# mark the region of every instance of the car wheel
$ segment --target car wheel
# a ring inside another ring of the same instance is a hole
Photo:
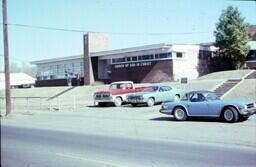
[[[177,107],[176,109],[175,107],[174,114],[173,113],[175,120],[179,121],[183,121],[187,119],[187,115],[185,110],[183,108]]]
[[[122,99],[120,97],[116,97],[114,103],[116,107],[120,107],[122,104]]]
[[[180,101],[180,96],[179,95],[175,95],[174,97],[174,101]]]
[[[156,101],[152,98],[149,98],[147,102],[147,106],[152,107],[150,106],[154,106],[155,102]]]
[[[223,115],[223,117],[225,121],[230,123],[233,122],[237,122],[239,117],[238,114],[238,112],[232,107],[228,107],[228,108],[224,110]]]

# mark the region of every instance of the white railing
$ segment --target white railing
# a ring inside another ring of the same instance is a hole
[[[76,96],[64,97],[57,97],[53,99],[49,100],[49,97],[11,97],[12,107],[12,112],[21,111],[39,111],[37,110],[46,111],[72,111],[81,110],[86,107],[88,106],[92,106],[93,104],[93,97],[91,96],[78,96],[74,95]],[[5,112],[5,99],[4,97],[0,97],[0,112],[2,116]]]

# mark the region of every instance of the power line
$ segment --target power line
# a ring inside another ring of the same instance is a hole
[[[18,27],[30,28],[37,29],[47,30],[58,31],[72,32],[77,33],[86,33],[90,32],[99,33],[105,33],[115,35],[140,35],[157,36],[175,35],[187,35],[198,34],[202,34],[211,33],[211,31],[197,32],[178,32],[174,33],[170,32],[162,33],[138,33],[120,32],[102,32],[92,31],[76,29],[72,29],[60,28],[53,27],[39,26],[23,24],[14,24],[10,23],[6,25]]]
[[[84,33],[88,32],[88,31],[73,29],[56,28],[52,27],[38,26],[31,25],[21,24],[12,24],[10,23],[7,25],[12,26],[20,27],[31,28],[38,29],[51,30],[60,31],[75,32]]]

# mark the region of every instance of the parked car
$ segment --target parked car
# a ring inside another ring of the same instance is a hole
[[[185,93],[186,92],[182,89],[179,89],[168,86],[152,86],[144,89],[143,91],[128,95],[127,100],[129,101],[127,102],[133,105],[131,106],[136,106],[139,104],[147,104],[147,106],[153,106],[154,104],[163,102],[168,101],[176,101],[180,100],[180,96],[181,98]]]
[[[218,96],[214,93],[209,91],[193,91],[186,94],[182,100],[178,102],[171,102],[163,103],[161,107],[160,112],[164,114],[173,115],[175,119],[179,121],[183,121],[190,117],[215,117],[220,118],[228,122],[237,122],[239,118],[241,120],[246,120],[250,116],[256,113],[256,102],[252,100],[220,100]]]
[[[94,104],[96,105],[103,106],[106,104],[112,103],[116,106],[121,106],[122,104],[127,102],[127,95],[137,92],[143,91],[142,90],[146,87],[135,87],[134,83],[131,81],[122,81],[118,82],[115,82],[111,83],[108,90],[104,90],[96,91],[94,94]]]

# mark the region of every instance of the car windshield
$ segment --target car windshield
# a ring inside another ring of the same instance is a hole
[[[109,88],[110,89],[125,89],[125,84],[111,84]]]

